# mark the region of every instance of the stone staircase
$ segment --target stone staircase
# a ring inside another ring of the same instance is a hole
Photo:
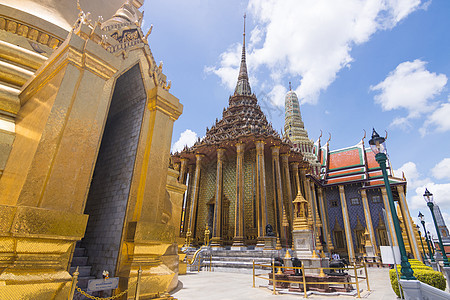
[[[211,265],[212,271],[226,272],[252,273],[253,265],[253,260],[259,264],[263,264],[270,265],[272,261],[272,258],[279,257],[283,258],[286,251],[278,250],[213,250],[209,249],[200,254],[201,264],[202,265],[201,269],[206,270]],[[197,269],[197,261],[195,261],[189,270],[196,271]],[[195,251],[191,250],[187,252],[187,257],[192,258],[192,256]],[[259,266],[255,266],[255,269],[263,269]]]
[[[71,266],[69,272],[72,276],[78,266],[79,276],[77,286],[81,288],[82,290],[86,291],[88,283],[88,281],[96,278],[93,276],[91,276],[91,269],[92,267],[88,265],[88,258],[86,254],[85,248],[82,247],[80,241],[78,241],[74,250],[74,254],[72,259]]]

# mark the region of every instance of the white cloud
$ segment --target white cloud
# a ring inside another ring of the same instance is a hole
[[[302,103],[316,103],[319,93],[327,88],[335,79],[338,72],[344,67],[348,67],[353,60],[350,53],[354,46],[366,42],[377,31],[391,28],[412,12],[420,8],[421,0],[338,0],[334,1],[324,0],[287,0],[283,1],[271,0],[249,0],[248,11],[257,25],[250,35],[250,44],[247,61],[249,65],[249,70],[254,71],[261,67],[267,67],[271,73],[270,89],[278,85],[284,85],[292,78],[299,78],[292,83],[300,85],[295,88]],[[204,69],[219,76],[223,82],[229,83],[230,77],[234,76],[232,84],[227,84],[230,88],[234,87],[237,78],[239,61],[236,48],[232,47],[221,55],[219,66],[215,67],[208,67]],[[276,99],[271,102],[281,105],[283,104]]]
[[[272,104],[276,105],[277,106],[284,106],[285,98],[287,91],[286,87],[285,87],[282,85],[275,85],[272,90],[269,94],[269,98],[271,99]]]
[[[398,169],[394,170],[394,176],[400,178],[404,175],[407,180],[408,184],[408,190],[413,190],[417,188],[417,187],[421,187],[431,182],[431,180],[427,178],[423,178],[419,171],[418,170],[416,164],[413,162],[408,162],[404,164]]]
[[[396,177],[401,177],[403,171],[407,180],[407,199],[410,212],[416,224],[420,224],[420,223],[417,217],[419,210],[425,215],[427,231],[428,230],[433,233],[435,232],[434,225],[430,213],[423,196],[426,188],[433,193],[435,202],[440,208],[443,216],[447,224],[450,224],[450,216],[447,212],[450,208],[450,183],[438,184],[440,183],[435,183],[429,178],[425,177],[419,172],[415,163],[411,162],[407,162],[398,169],[393,171]]]
[[[381,105],[383,110],[388,111],[398,109],[405,109],[408,113],[407,117],[396,118],[391,125],[396,126],[403,126],[409,127],[409,119],[419,117],[421,114],[433,111],[436,108],[437,104],[431,101],[436,95],[440,94],[447,82],[447,77],[443,74],[432,73],[425,69],[426,62],[416,59],[417,60],[403,62],[397,66],[395,70],[389,73],[385,80],[370,88],[371,90],[381,92],[375,98],[375,102]]]
[[[444,103],[439,106],[433,113],[431,113],[425,122],[423,127],[420,130],[420,131],[423,137],[426,134],[429,127],[436,127],[436,130],[442,132],[450,131],[450,102],[446,103]]]
[[[430,182],[426,184],[418,187],[414,191],[413,195],[409,198],[410,208],[413,209],[426,209],[426,204],[423,196],[426,187],[433,195],[434,202],[439,205],[441,211],[450,209],[450,183],[439,184],[437,183]]]
[[[438,179],[450,179],[450,158],[445,158],[441,161],[431,170],[434,177]]]
[[[181,133],[179,138],[172,146],[171,152],[177,152],[182,151],[185,146],[189,147],[193,145],[197,139],[197,133],[194,132],[188,129]]]
[[[217,75],[221,80],[222,84],[231,89],[235,88],[239,72],[239,67],[241,58],[242,50],[242,45],[234,44],[225,52],[220,55],[221,68],[205,67],[204,71],[207,73],[212,73]]]

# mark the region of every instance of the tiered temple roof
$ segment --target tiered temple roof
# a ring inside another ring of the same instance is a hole
[[[291,160],[304,161],[300,149],[294,149],[292,144],[289,139],[281,137],[279,133],[274,129],[262,111],[255,95],[251,90],[247,69],[246,61],[245,38],[245,26],[241,61],[238,79],[234,93],[229,99],[229,103],[228,107],[223,109],[222,118],[216,120],[211,128],[206,128],[206,135],[202,138],[197,140],[193,146],[184,148],[181,154],[175,153],[175,157],[180,155],[184,157],[198,151],[207,154],[214,148],[219,147],[226,147],[232,145],[236,142],[240,141],[245,143],[249,141],[263,140],[267,143],[280,146],[282,151],[292,153]]]
[[[384,185],[384,182],[381,170],[376,160],[374,154],[370,148],[366,148],[364,144],[364,138],[359,143],[353,146],[341,149],[330,151],[328,142],[321,148],[320,141],[315,146],[315,151],[319,158],[321,164],[320,181],[325,185],[335,185],[340,184],[361,182],[367,187],[371,187]],[[391,184],[403,184],[407,181],[403,178],[395,178],[389,162],[387,168],[389,179]]]

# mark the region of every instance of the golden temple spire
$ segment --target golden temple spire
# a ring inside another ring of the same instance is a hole
[[[246,14],[245,12],[243,17],[244,19],[244,23],[243,38],[243,45],[245,48],[245,26],[246,18]]]
[[[235,90],[235,95],[241,95],[250,96],[251,94],[251,90],[249,82],[248,77],[246,62],[245,40],[245,26],[246,14],[244,14],[244,23],[243,40],[242,55],[238,80]]]

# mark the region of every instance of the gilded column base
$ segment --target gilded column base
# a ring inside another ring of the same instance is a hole
[[[26,300],[30,299],[37,300],[47,300],[51,299],[60,300],[67,300],[70,291],[71,283],[71,276],[66,272],[68,279],[64,282],[55,282],[48,279],[44,280],[40,283],[30,283],[32,278],[36,278],[40,276],[38,273],[37,276],[31,274],[25,275],[27,283],[21,284],[12,284],[2,285],[6,283],[4,281],[0,281],[0,299],[5,300]]]
[[[247,248],[245,244],[244,243],[244,238],[242,237],[234,237],[233,239],[233,243],[231,247],[231,250],[246,250]]]
[[[67,271],[71,255],[75,242],[83,236],[88,216],[33,207],[19,207],[0,205],[0,299],[46,299],[67,299],[69,292],[72,278]]]
[[[220,237],[213,237],[210,242],[210,247],[218,249],[216,248],[222,248],[222,241]]]
[[[260,249],[264,248],[265,244],[265,237],[263,236],[261,236],[257,238],[256,248],[260,248]]]
[[[162,264],[155,267],[141,266],[142,270],[140,285],[140,299],[171,299],[163,295],[168,295],[168,293],[170,284],[173,280],[176,274],[165,265]],[[136,284],[139,267],[134,267],[131,271],[128,276],[119,276],[119,286],[121,290],[129,287],[126,299],[133,300],[135,299],[136,291]]]
[[[179,257],[177,252],[178,248],[175,243],[175,228],[169,225],[140,221],[142,222],[128,222],[127,240],[123,244],[118,275],[119,279],[119,288],[116,293],[129,289],[126,299],[134,299],[136,288],[137,277],[139,268],[142,269],[140,288],[140,299],[152,299],[160,297],[169,292],[177,286],[178,280],[178,267]],[[171,299],[169,298],[160,298],[163,299]]]

